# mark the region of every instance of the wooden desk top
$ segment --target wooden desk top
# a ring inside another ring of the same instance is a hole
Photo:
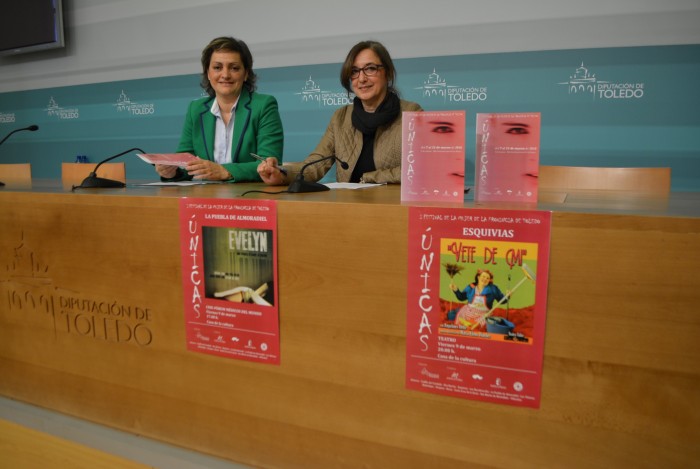
[[[540,192],[538,204],[475,203],[472,194],[466,194],[462,204],[430,203],[412,203],[400,202],[400,185],[389,185],[355,190],[341,189],[324,192],[296,194],[285,193],[286,187],[282,186],[273,187],[258,183],[193,185],[189,186],[161,186],[147,185],[150,181],[128,183],[126,188],[108,189],[80,189],[72,191],[70,186],[65,186],[54,180],[34,180],[30,186],[9,184],[0,189],[0,193],[21,192],[65,194],[84,196],[111,196],[179,198],[183,197],[220,198],[237,198],[241,197],[257,199],[265,198],[288,202],[366,203],[410,206],[411,205],[475,208],[549,210],[555,212],[682,217],[700,218],[700,192],[676,192],[664,197],[625,191],[602,191]]]

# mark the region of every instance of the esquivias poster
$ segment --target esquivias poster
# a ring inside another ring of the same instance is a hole
[[[540,402],[545,325],[551,220],[551,212],[541,211],[464,209],[409,207],[406,385],[409,389],[463,398],[518,406],[539,408]]]

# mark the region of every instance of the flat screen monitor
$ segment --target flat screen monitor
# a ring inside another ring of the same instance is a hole
[[[0,55],[11,55],[64,47],[62,0],[4,0],[0,14]]]

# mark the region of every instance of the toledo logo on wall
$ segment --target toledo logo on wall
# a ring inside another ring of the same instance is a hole
[[[14,112],[8,113],[4,112],[0,112],[0,123],[13,123],[16,121],[16,117]]]
[[[420,87],[413,88],[421,91],[422,97],[430,99],[435,98],[444,102],[463,102],[486,101],[488,97],[488,91],[486,86],[464,86],[448,84],[446,80],[439,75],[434,68]]]
[[[337,107],[352,104],[354,97],[352,93],[349,94],[345,91],[340,92],[324,91],[309,75],[309,78],[300,92],[294,94],[300,96],[303,102],[316,103],[320,107]]]
[[[570,77],[568,81],[557,83],[560,85],[567,85],[569,95],[586,94],[590,94],[593,99],[639,99],[643,97],[644,93],[644,83],[624,82],[615,83],[598,79],[581,61],[581,64]]]
[[[142,116],[147,115],[155,115],[155,105],[152,103],[147,103],[143,104],[132,101],[124,91],[123,89],[119,97],[114,105],[118,113],[119,112],[126,112],[132,115],[138,115]]]
[[[80,117],[79,108],[64,108],[58,105],[58,104],[52,95],[49,100],[49,104],[46,108],[47,116],[52,117],[56,117],[60,119],[77,119]]]

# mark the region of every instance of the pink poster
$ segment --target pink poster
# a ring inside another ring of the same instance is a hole
[[[428,111],[404,112],[402,119],[402,163],[401,201],[429,201],[464,202],[465,161],[465,133],[466,111],[461,111]]]
[[[408,287],[407,306],[407,355],[406,384],[409,389],[463,398],[517,406],[539,408],[540,400],[548,277],[551,212],[538,211],[462,209],[409,207]]]
[[[540,113],[477,113],[476,134],[475,197],[475,202],[495,201],[536,203],[538,196],[538,179],[540,144]]]
[[[180,202],[181,246],[185,320],[187,348],[193,351],[225,357],[272,364],[280,363],[277,275],[276,201],[267,200],[204,199],[182,198]]]

